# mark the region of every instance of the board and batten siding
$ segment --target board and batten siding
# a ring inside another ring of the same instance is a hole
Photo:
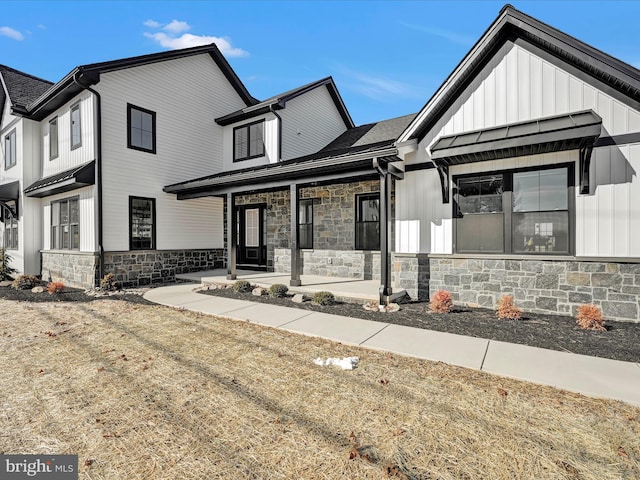
[[[80,244],[80,252],[97,252],[97,242],[96,237],[97,224],[95,221],[95,204],[96,186],[89,186],[75,190],[39,199],[41,203],[41,208],[43,213],[42,224],[44,244],[42,249],[47,250],[51,250],[51,204],[56,201],[71,198],[78,198],[79,202]]]
[[[223,233],[222,200],[214,198],[180,201],[174,195],[163,193],[162,188],[167,185],[220,172],[223,168],[223,129],[213,120],[246,106],[209,55],[202,54],[139,66],[102,74],[100,82],[95,87],[102,97],[103,165],[103,244],[106,251],[125,251],[129,249],[129,196],[156,198],[157,249],[222,248]],[[156,112],[156,154],[127,148],[127,103]]]
[[[70,101],[40,122],[42,145],[42,177],[48,177],[94,160],[96,158],[94,141],[95,135],[94,104],[94,95],[87,91],[83,91]],[[76,105],[80,105],[81,145],[71,150],[71,108]],[[50,141],[49,122],[57,116],[58,132],[58,156],[50,160]]]
[[[235,170],[259,166],[279,162],[279,119],[272,113],[268,113],[247,120],[223,127],[223,140],[224,148],[223,153],[224,171]],[[234,129],[246,125],[255,123],[260,121],[264,121],[264,127],[263,134],[265,155],[260,157],[244,160],[234,162]]]
[[[640,132],[640,112],[563,69],[560,61],[554,63],[540,57],[520,44],[508,42],[484,68],[421,141],[415,156],[406,158],[407,163],[429,163],[429,148],[441,136],[589,109],[594,111],[603,118],[602,137]],[[581,196],[576,188],[576,256],[601,257],[640,257],[640,206],[640,183],[638,176],[640,169],[640,144],[626,144],[594,148],[590,170],[591,192]],[[429,223],[430,229],[422,226],[406,232],[411,238],[405,239],[403,233],[398,234],[397,245],[409,249],[419,245],[419,253],[451,253],[451,203],[443,206],[436,171],[422,171],[407,175],[423,176],[422,182],[428,182],[429,188],[436,188],[429,201],[438,202],[438,206],[415,202],[416,189],[424,188],[424,183],[416,184],[405,181],[397,182],[397,222],[414,221]],[[578,161],[578,151],[485,162],[467,167],[479,172],[521,167],[558,161]],[[416,237],[416,232],[430,232],[430,238]],[[462,173],[459,168],[451,168],[450,175]]]
[[[311,154],[316,152],[328,144],[346,130],[345,124],[326,86],[320,86],[287,102],[285,109],[279,111],[282,121],[282,160],[287,160]]]

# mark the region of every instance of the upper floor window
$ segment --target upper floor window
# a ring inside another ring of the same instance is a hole
[[[17,220],[9,209],[2,206],[3,210],[4,234],[4,248],[13,250],[17,250],[19,248],[18,241],[18,224]]]
[[[233,157],[234,161],[238,161],[265,156],[264,139],[264,120],[234,128],[233,132],[234,140],[234,150]]]
[[[380,198],[379,193],[360,195],[356,195],[355,244],[355,249],[360,250],[380,250]]]
[[[51,249],[79,250],[80,246],[80,228],[79,199],[75,197],[54,202],[51,203]]]
[[[16,131],[14,128],[5,138],[5,170],[10,168],[16,165]]]
[[[49,155],[50,161],[58,157],[58,118],[54,116],[49,122]]]
[[[151,198],[129,197],[129,211],[130,233],[130,250],[149,249],[154,249],[156,244],[155,199]]]
[[[127,144],[128,148],[139,150],[156,154],[156,113],[127,103]]]
[[[564,254],[571,253],[570,229],[572,176],[569,166],[559,168],[531,169],[461,177],[454,179],[457,188],[454,205],[455,229],[455,251],[459,253]]]
[[[81,146],[81,121],[80,104],[75,104],[77,105],[72,106],[70,112],[70,127],[71,149],[77,148]]]

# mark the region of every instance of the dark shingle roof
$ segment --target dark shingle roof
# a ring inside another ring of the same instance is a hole
[[[10,100],[13,105],[20,105],[24,106],[34,101],[53,85],[53,83],[0,64],[0,71]]]

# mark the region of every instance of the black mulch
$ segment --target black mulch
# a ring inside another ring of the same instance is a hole
[[[351,303],[341,303],[331,306],[321,306],[308,302],[298,304],[291,301],[290,297],[278,299],[267,296],[256,297],[248,293],[237,293],[232,288],[201,291],[205,294],[260,302],[382,322],[445,332],[574,353],[625,361],[640,362],[640,323],[607,321],[607,332],[587,331],[577,328],[574,317],[523,313],[523,318],[517,321],[497,319],[494,310],[475,308],[457,308],[449,314],[434,314],[429,311],[428,302],[416,302],[402,303],[400,312],[388,313],[372,312],[364,309],[362,305]]]
[[[11,287],[0,287],[0,299],[42,303],[43,302],[89,302],[101,299],[127,301],[133,303],[151,305],[156,305],[146,300],[141,295],[133,293],[118,293],[113,295],[99,296],[88,295],[84,290],[67,287],[61,292],[56,294],[48,294],[45,289],[45,293],[34,293],[30,290],[17,290]]]

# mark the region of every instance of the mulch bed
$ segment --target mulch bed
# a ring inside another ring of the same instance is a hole
[[[573,317],[524,313],[521,320],[501,320],[496,317],[495,311],[481,308],[455,308],[453,312],[446,314],[435,314],[430,312],[428,302],[414,302],[402,303],[400,312],[386,313],[372,312],[364,309],[362,305],[353,303],[341,303],[331,306],[320,306],[307,301],[301,304],[292,302],[290,296],[285,298],[272,298],[268,296],[254,296],[249,293],[237,293],[232,288],[204,290],[203,294],[260,302],[388,323],[482,338],[592,356],[632,362],[640,362],[640,323],[607,321],[607,331],[603,332],[582,330],[578,328]]]
[[[139,304],[154,305],[153,303],[144,299],[140,293],[115,292],[113,295],[96,296],[87,294],[85,290],[66,287],[62,292],[55,294],[48,294],[46,291],[42,293],[34,293],[30,290],[17,290],[11,287],[0,287],[0,299],[13,300],[17,301],[43,303],[44,302],[50,303],[55,302],[89,302],[100,299],[117,300],[126,301]]]

